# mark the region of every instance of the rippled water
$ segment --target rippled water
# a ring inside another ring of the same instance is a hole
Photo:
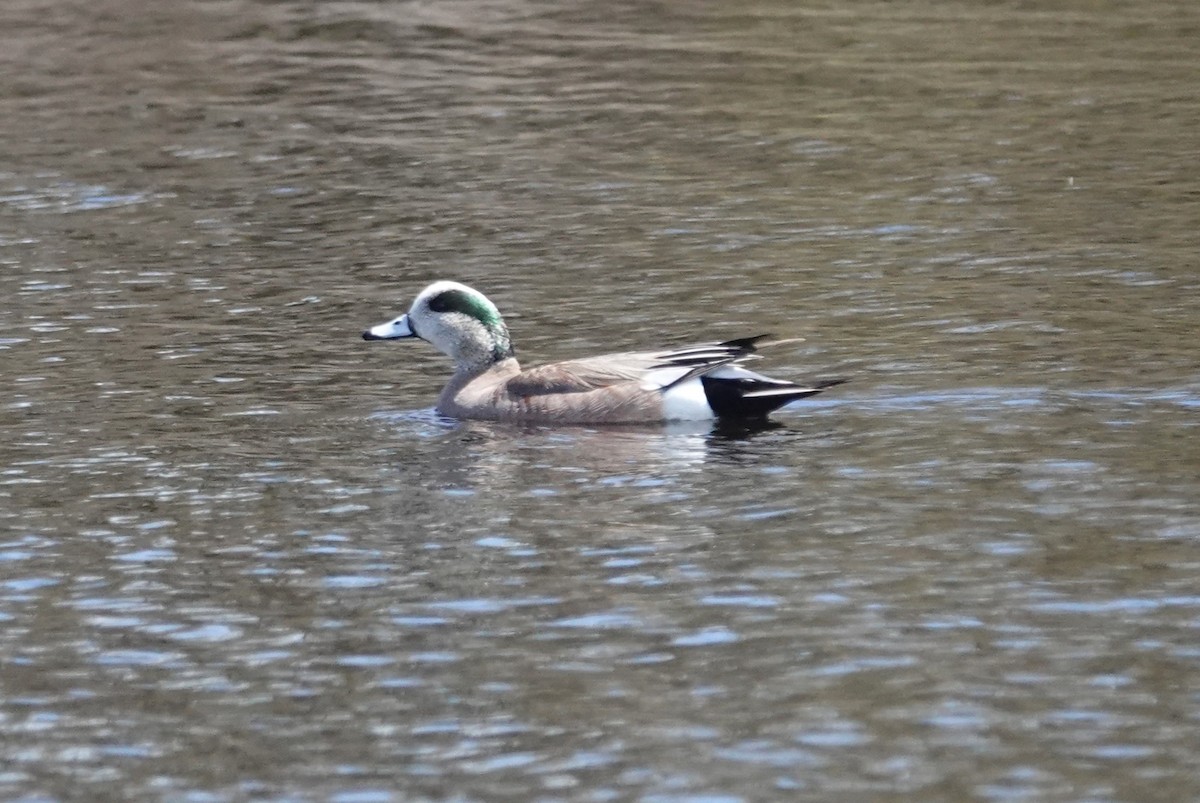
[[[1187,800],[1199,796],[1200,412],[1196,61],[1200,14],[1191,4],[968,3],[720,4],[197,2],[155,5],[102,0],[75,4],[8,3],[1,10],[0,295],[0,795],[7,799],[741,801],[783,799]],[[847,376],[851,383],[778,414],[776,428],[551,429],[443,421],[430,408],[449,366],[423,344],[363,344],[357,337],[436,277],[476,283],[505,310],[523,361],[762,332],[807,339],[773,351],[762,366],[781,377]]]

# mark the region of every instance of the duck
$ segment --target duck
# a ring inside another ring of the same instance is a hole
[[[454,373],[437,400],[436,411],[445,417],[540,424],[645,424],[714,420],[765,420],[770,413],[793,401],[810,397],[844,381],[838,378],[804,385],[759,374],[746,369],[742,364],[758,357],[757,348],[770,334],[659,350],[613,353],[524,368],[517,361],[509,331],[497,307],[481,292],[457,281],[441,280],[424,287],[404,314],[363,331],[362,338],[369,341],[421,338],[453,360]]]

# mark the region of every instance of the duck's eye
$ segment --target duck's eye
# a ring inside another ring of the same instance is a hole
[[[458,313],[469,317],[488,325],[498,320],[498,314],[486,299],[479,295],[461,289],[453,288],[439,293],[429,299],[426,305],[431,312],[438,313]]]
[[[450,310],[452,300],[450,292],[443,292],[429,300],[428,306],[431,311],[438,312],[446,312]]]
[[[468,294],[458,289],[450,289],[440,293],[429,300],[428,307],[432,312],[459,312],[470,315],[476,315],[475,308],[478,302]]]

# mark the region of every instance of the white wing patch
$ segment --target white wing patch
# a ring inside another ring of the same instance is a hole
[[[708,402],[700,377],[695,377],[671,386],[664,392],[662,400],[665,419],[669,421],[709,420],[715,417],[714,413]]]

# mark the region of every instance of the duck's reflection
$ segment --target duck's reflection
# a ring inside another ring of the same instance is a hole
[[[493,493],[551,495],[589,484],[671,489],[706,467],[759,462],[802,435],[798,429],[780,421],[692,422],[653,426],[574,427],[508,424],[482,421],[458,421],[438,416],[430,410],[417,413],[381,414],[397,437],[408,442],[396,453],[396,467],[420,486],[462,493]]]

